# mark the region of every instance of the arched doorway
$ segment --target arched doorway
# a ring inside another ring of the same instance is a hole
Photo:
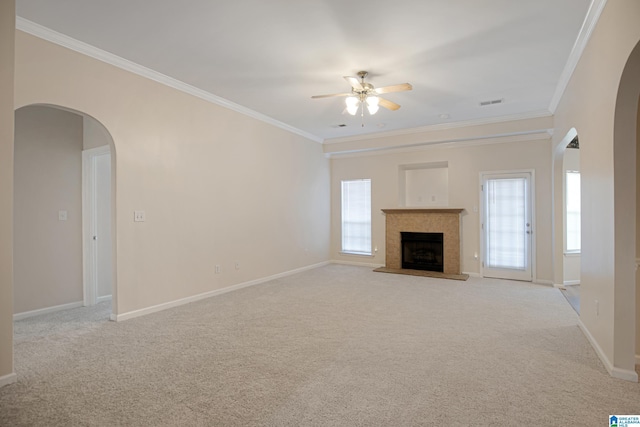
[[[637,182],[638,114],[640,94],[640,45],[639,42],[632,51],[626,64],[619,84],[615,108],[614,131],[615,251],[615,271],[614,366],[628,369],[637,363],[637,342],[639,342],[637,326],[636,277],[636,259],[640,257],[637,249],[640,245],[636,236],[638,220],[637,203]]]
[[[581,260],[580,256],[581,250],[581,215],[580,164],[579,139],[576,129],[572,127],[558,146],[559,162],[561,166],[561,175],[557,178],[562,184],[562,219],[560,223],[562,227],[558,232],[562,235],[562,281],[558,286],[570,304],[579,315],[580,311],[580,268]]]
[[[93,117],[74,110],[52,105],[35,104],[18,108],[15,113],[16,127],[14,147],[14,312],[17,319],[79,306],[87,303],[86,295],[88,254],[96,253],[91,241],[84,237],[87,219],[84,200],[87,186],[86,172],[83,167],[83,152],[101,151],[113,159],[105,173],[103,164],[102,192],[106,191],[107,207],[101,215],[106,219],[108,232],[100,242],[115,242],[115,149],[110,133]],[[109,303],[107,317],[116,312],[115,257],[115,246],[102,244],[100,259],[107,259],[106,285],[102,285],[101,293]],[[89,195],[95,199],[97,186],[93,183],[93,192]]]

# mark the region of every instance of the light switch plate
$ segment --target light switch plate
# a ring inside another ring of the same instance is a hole
[[[145,222],[146,220],[146,218],[145,211],[134,211],[134,222]]]

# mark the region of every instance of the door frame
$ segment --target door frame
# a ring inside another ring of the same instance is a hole
[[[84,306],[90,306],[95,305],[98,301],[97,279],[98,267],[97,247],[93,242],[97,227],[97,190],[96,167],[97,157],[105,155],[111,155],[110,145],[105,145],[100,147],[84,150],[82,152],[82,242],[83,264],[83,302]],[[112,209],[108,214],[112,216]],[[114,294],[112,282],[112,295]]]
[[[535,169],[518,169],[516,170],[481,171],[479,175],[479,183],[478,187],[479,191],[480,207],[479,224],[480,240],[480,273],[481,277],[485,277],[485,268],[486,250],[485,239],[486,241],[484,226],[486,213],[485,198],[483,188],[485,176],[520,174],[530,174],[530,187],[529,192],[530,202],[531,228],[532,232],[530,237],[531,241],[530,259],[531,265],[531,278],[523,281],[537,282],[536,265],[536,237],[537,233],[536,212],[536,202]],[[517,280],[515,279],[504,279],[507,280]]]

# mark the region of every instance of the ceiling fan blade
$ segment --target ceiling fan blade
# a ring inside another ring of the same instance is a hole
[[[379,105],[383,107],[393,111],[397,110],[401,107],[400,105],[388,100],[383,98],[379,98]]]
[[[359,78],[348,76],[344,76],[344,79],[351,85],[354,90],[360,91],[364,90],[364,89],[361,83],[358,79]]]
[[[335,94],[317,95],[310,97],[314,99],[321,98],[335,97],[348,96],[352,95],[352,93],[339,93]]]
[[[391,92],[396,92],[412,90],[412,85],[408,83],[402,83],[404,84],[399,84],[390,86],[382,87],[374,89],[374,92],[378,94],[390,93]]]

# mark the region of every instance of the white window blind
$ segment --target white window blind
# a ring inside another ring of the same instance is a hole
[[[566,178],[566,252],[580,252],[581,248],[581,201],[580,196],[581,192],[580,183],[580,172],[572,171],[566,171]]]
[[[366,255],[371,255],[371,179],[354,180],[342,181],[342,252]]]
[[[487,237],[488,243],[487,248],[488,252],[487,261],[489,267],[512,269],[524,269],[526,265],[526,244],[525,240],[526,206],[525,202],[526,180],[521,178],[497,179],[487,181],[488,200]]]

